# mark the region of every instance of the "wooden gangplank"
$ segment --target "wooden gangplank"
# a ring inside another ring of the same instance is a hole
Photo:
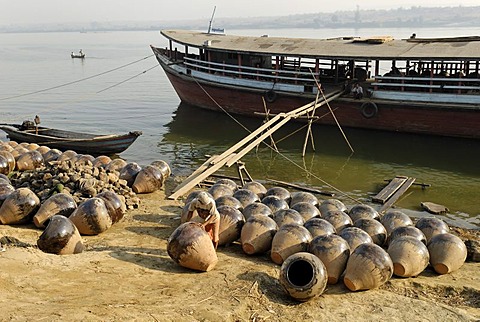
[[[202,181],[225,165],[229,167],[235,164],[246,154],[266,138],[285,124],[291,119],[297,118],[307,114],[337,98],[343,95],[343,89],[332,93],[321,102],[312,102],[286,113],[281,113],[277,115],[252,132],[243,139],[219,155],[212,157],[203,164],[183,182],[175,188],[173,194],[167,198],[174,200],[183,195]]]
[[[388,185],[383,188],[379,193],[372,198],[372,202],[381,203],[382,205],[378,212],[381,213],[385,212],[388,209],[408,190],[411,186],[415,182],[416,178],[403,176],[397,176],[391,180]]]

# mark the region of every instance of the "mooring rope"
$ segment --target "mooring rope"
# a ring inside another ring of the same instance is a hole
[[[353,201],[357,203],[364,204],[362,202],[343,191],[317,176],[317,175],[307,169],[277,150],[272,146],[264,141],[262,143],[292,164],[318,180],[325,185],[339,193],[343,196],[348,198]],[[232,115],[221,106],[206,90],[198,81],[195,77],[192,76],[196,83],[213,102],[224,112],[233,120],[248,132],[251,133],[251,131],[246,127]]]

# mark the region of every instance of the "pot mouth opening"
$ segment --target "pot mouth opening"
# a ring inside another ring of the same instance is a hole
[[[314,279],[314,268],[311,263],[305,260],[299,259],[291,264],[288,270],[287,274],[287,278],[290,284],[296,287],[305,287],[312,283]]]

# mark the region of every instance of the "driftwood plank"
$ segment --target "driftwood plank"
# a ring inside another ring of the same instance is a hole
[[[379,211],[379,213],[383,213],[384,212],[388,209],[406,192],[414,182],[415,182],[416,178],[408,178],[404,183],[384,204]]]
[[[372,197],[372,201],[375,202],[383,204],[404,184],[407,180],[407,177],[402,177],[398,176],[391,180],[389,184],[380,191],[376,196]]]

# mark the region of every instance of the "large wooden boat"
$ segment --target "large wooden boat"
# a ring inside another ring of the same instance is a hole
[[[170,41],[166,48],[151,47],[178,95],[182,101],[203,108],[247,115],[265,116],[265,111],[274,114],[286,112],[315,100],[321,83],[320,99],[339,91],[345,91],[343,95],[329,103],[333,112],[341,126],[480,139],[480,37],[438,38],[416,38],[396,40],[388,36],[364,38],[346,37],[329,39],[282,38],[265,36],[259,37],[249,37],[176,30],[165,30],[160,33]],[[335,118],[327,107],[316,109],[315,123],[334,124]],[[363,97],[355,99],[350,90],[356,82],[363,88]]]
[[[1,125],[0,129],[6,132],[9,139],[19,142],[36,143],[40,145],[45,145],[51,148],[56,148],[63,151],[68,150],[73,150],[78,153],[89,154],[96,156],[101,155],[111,155],[120,153],[126,150],[143,132],[135,131],[119,135],[114,134],[106,135],[100,135],[77,132],[41,127],[36,128],[35,125],[31,125],[24,122],[22,125],[17,124]]]

